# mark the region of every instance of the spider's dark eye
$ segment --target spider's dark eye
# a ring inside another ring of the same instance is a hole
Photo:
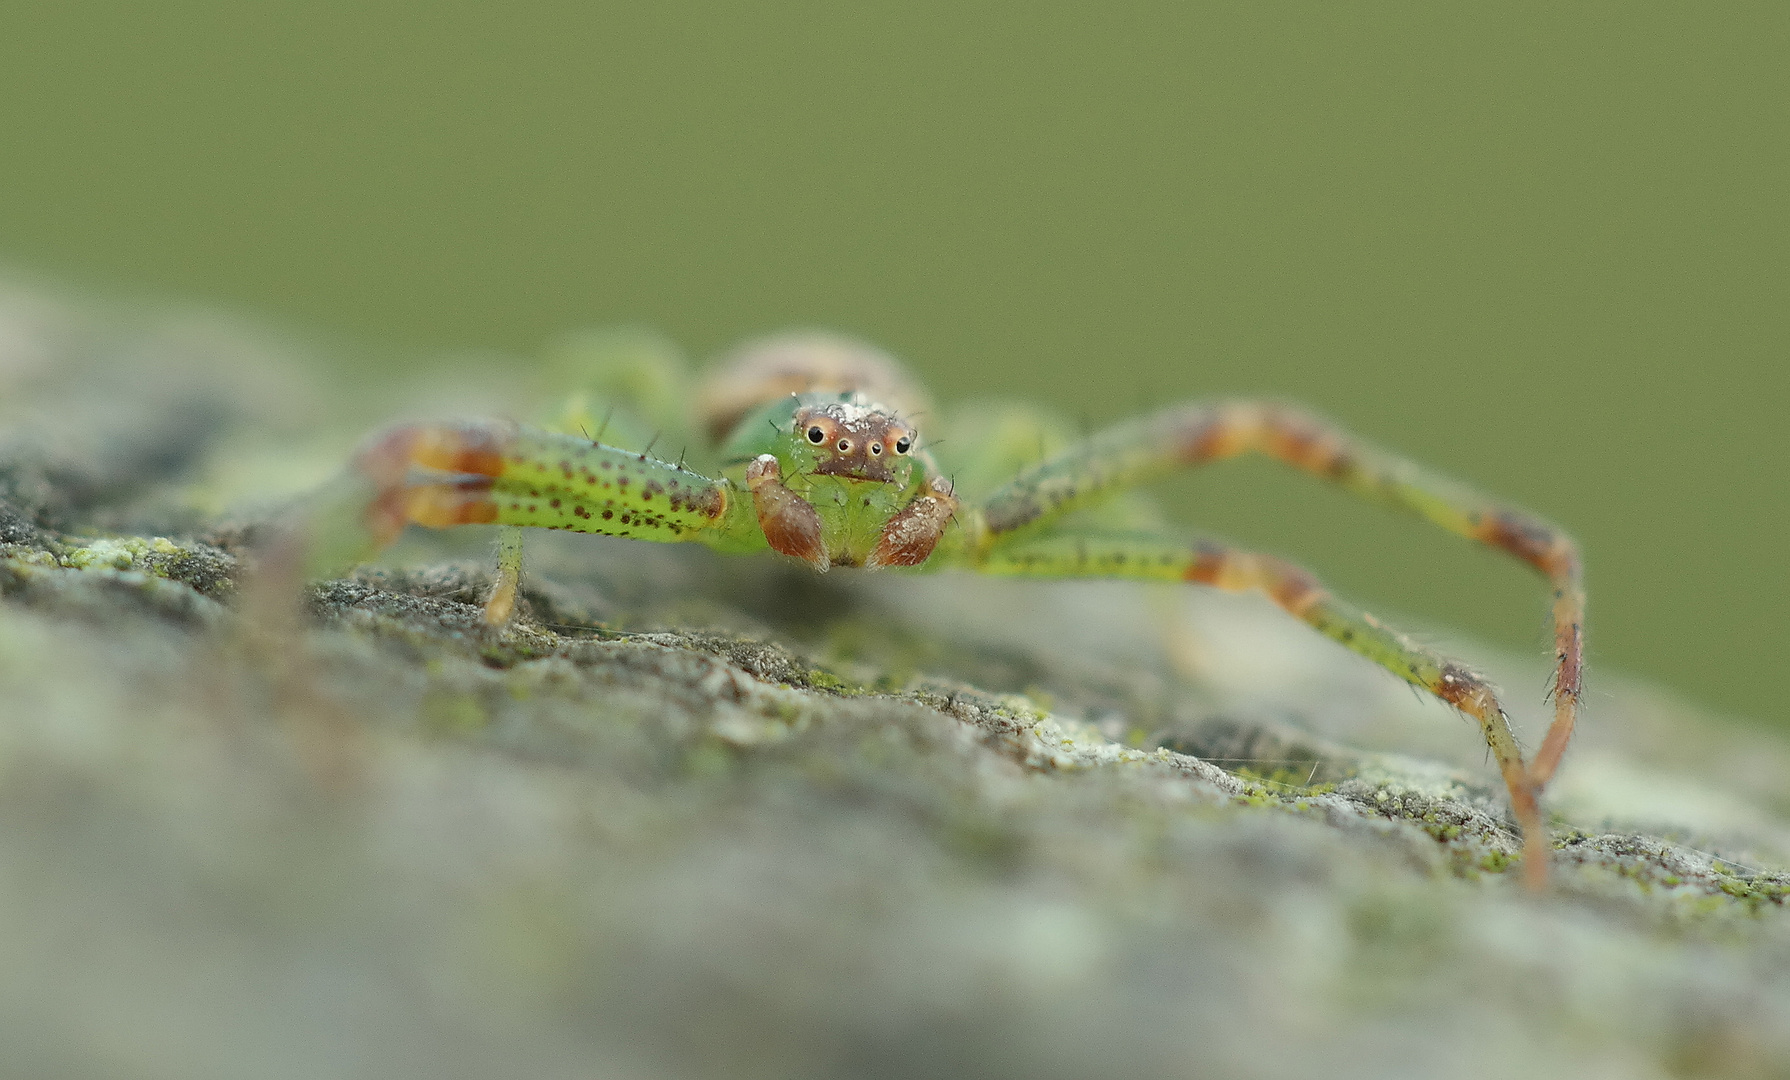
[[[819,444],[825,440],[825,432],[818,426],[813,426],[808,429],[806,433],[807,437],[811,443]]]
[[[849,453],[852,445],[849,440],[841,439],[836,443],[836,449],[841,453]]]
[[[911,441],[909,437],[904,436],[895,443],[895,450],[897,454],[907,454],[911,446]]]
[[[880,456],[883,450],[883,447],[881,443],[872,443],[870,446],[870,451],[873,456]]]

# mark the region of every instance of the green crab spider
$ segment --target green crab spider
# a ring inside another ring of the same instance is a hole
[[[923,394],[892,359],[861,343],[820,334],[788,335],[747,345],[691,394],[677,353],[655,337],[623,334],[588,340],[564,355],[579,392],[562,410],[534,426],[496,420],[402,424],[375,434],[353,458],[360,525],[375,548],[385,546],[410,524],[439,528],[475,523],[501,526],[497,581],[483,614],[498,627],[514,617],[525,527],[560,529],[660,542],[696,542],[724,552],[779,552],[824,572],[833,567],[967,568],[981,573],[1036,578],[1123,578],[1196,583],[1231,591],[1259,590],[1291,615],[1476,720],[1502,775],[1524,839],[1525,880],[1533,889],[1545,885],[1550,848],[1539,801],[1572,735],[1581,693],[1584,596],[1579,549],[1566,535],[1534,516],[1373,446],[1291,404],[1245,400],[1181,403],[1073,441],[1036,461],[1046,425],[1015,414],[971,424],[966,442],[982,441],[951,480],[916,427],[925,410]],[[1516,556],[1542,573],[1552,588],[1555,655],[1554,718],[1533,761],[1526,762],[1492,687],[1472,670],[1413,641],[1325,589],[1311,573],[1278,557],[1187,537],[1156,524],[1122,493],[1155,476],[1257,452]],[[653,456],[600,441],[615,435],[642,440],[649,426],[678,438],[702,432],[719,453],[706,473]]]

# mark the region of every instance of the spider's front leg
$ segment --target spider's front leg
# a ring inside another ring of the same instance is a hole
[[[1181,405],[1098,433],[1027,471],[995,492],[970,520],[972,558],[993,570],[1060,574],[1061,554],[1047,559],[1050,526],[1071,512],[1095,507],[1110,494],[1170,471],[1256,451],[1373,500],[1405,509],[1455,532],[1516,556],[1545,574],[1553,587],[1556,714],[1533,763],[1525,765],[1492,691],[1470,673],[1387,630],[1368,615],[1329,596],[1308,574],[1280,560],[1208,545],[1182,549],[1181,563],[1157,550],[1158,566],[1183,579],[1237,589],[1260,589],[1320,630],[1478,719],[1508,784],[1513,808],[1525,830],[1528,880],[1537,887],[1545,880],[1547,847],[1538,805],[1541,791],[1556,769],[1574,728],[1582,686],[1584,594],[1580,555],[1569,537],[1523,510],[1507,505],[1355,438],[1333,425],[1292,406],[1275,403],[1231,402]],[[1122,548],[1080,562],[1091,576],[1165,577],[1161,570],[1144,573]]]
[[[997,541],[986,551],[978,567],[984,573],[1011,576],[1070,578],[1095,577],[1194,582],[1233,592],[1259,591],[1315,629],[1464,712],[1477,722],[1506,782],[1514,814],[1524,833],[1526,874],[1532,886],[1543,884],[1549,849],[1539,804],[1540,784],[1530,776],[1511,728],[1492,688],[1478,674],[1387,627],[1370,614],[1328,592],[1311,573],[1279,557],[1241,550],[1211,540],[1190,541],[1147,532],[1105,534],[1077,531],[1045,532],[1041,535]]]
[[[498,421],[400,425],[375,435],[355,457],[350,475],[371,492],[363,497],[359,523],[374,549],[385,547],[410,523],[439,529],[468,524],[501,524],[498,582],[485,609],[485,620],[495,626],[509,621],[521,567],[521,527],[541,527],[662,542],[711,541],[740,517],[730,485],[674,464],[574,436]]]

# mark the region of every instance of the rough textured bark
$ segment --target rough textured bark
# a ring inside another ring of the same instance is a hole
[[[491,537],[459,533],[401,544],[380,566],[308,588],[286,621],[247,577],[261,514],[219,512],[227,487],[272,498],[313,463],[322,476],[357,434],[324,411],[301,415],[292,375],[242,334],[102,322],[41,297],[0,289],[0,1018],[9,1064],[25,1075],[368,1076],[1356,1075],[1778,1075],[1790,1069],[1790,753],[1778,740],[1607,675],[1554,790],[1563,838],[1553,894],[1528,898],[1506,868],[1517,847],[1501,786],[1453,715],[1258,601],[1120,585],[804,572],[770,561],[566,534],[538,544],[511,629],[481,621]],[[1490,667],[1531,738],[1546,726],[1545,669],[1517,661]]]

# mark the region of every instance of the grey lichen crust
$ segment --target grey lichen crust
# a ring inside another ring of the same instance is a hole
[[[1140,590],[887,577],[825,583],[775,563],[557,536],[535,547],[522,619],[501,631],[480,622],[485,540],[439,539],[270,608],[254,600],[255,516],[219,517],[204,490],[271,419],[230,373],[270,360],[211,328],[190,351],[230,361],[131,369],[170,389],[124,408],[107,398],[103,336],[50,302],[15,295],[0,307],[0,595],[0,1031],[20,1075],[369,1076],[1357,1075],[1780,1075],[1790,1070],[1789,751],[1773,740],[1613,682],[1561,777],[1554,893],[1530,898],[1510,871],[1519,848],[1497,783],[1476,754],[1470,729],[1267,609]],[[89,408],[129,447],[57,445],[36,432],[77,423]],[[129,355],[186,355],[180,334],[137,329]],[[1191,626],[1202,647],[1170,665],[1169,624]]]

